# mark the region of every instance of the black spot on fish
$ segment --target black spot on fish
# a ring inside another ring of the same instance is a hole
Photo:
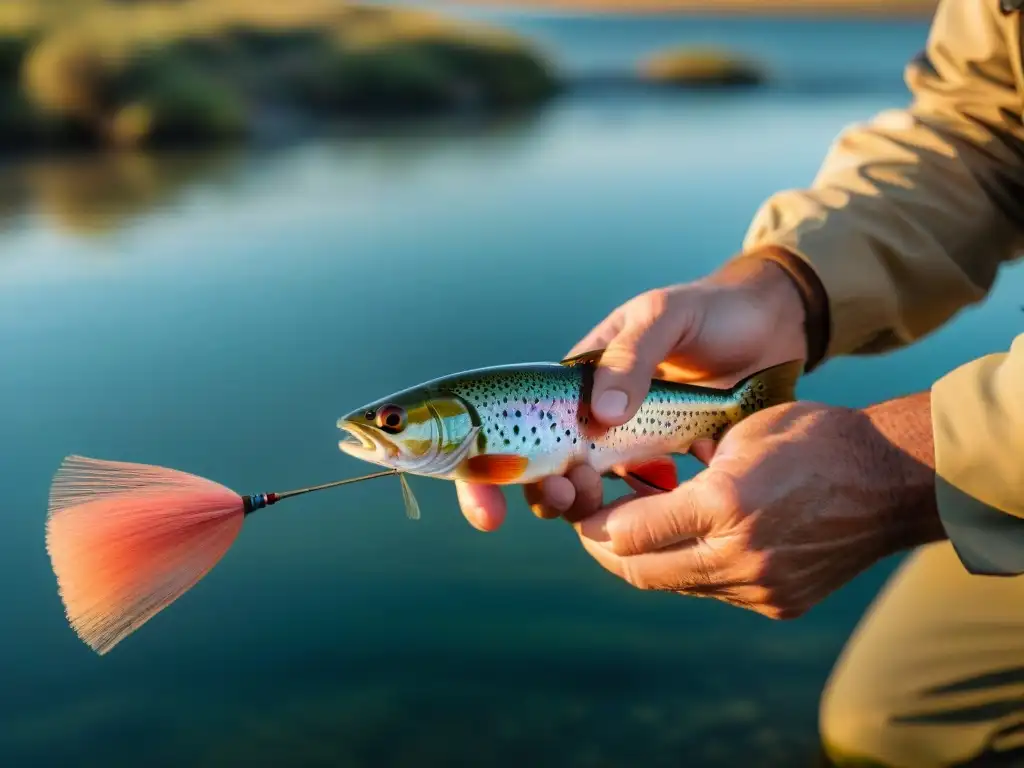
[[[551,431],[555,431],[557,426],[556,424],[552,423],[551,422],[550,427]]]
[[[516,410],[515,412],[515,416],[519,419],[522,415],[520,410]]]
[[[541,440],[540,438],[536,438],[535,443],[535,445],[539,445],[541,444]]]
[[[508,412],[507,410],[503,410],[502,414],[504,419],[508,417]]]
[[[513,429],[514,434],[518,435],[520,430],[519,425],[515,425],[514,424]]]
[[[560,442],[561,441],[561,437],[559,436],[557,437],[556,438],[556,442]]]
[[[565,432],[565,436],[570,436],[571,432],[569,429],[566,429]]]
[[[504,438],[504,445],[509,446],[511,441],[510,440],[506,438],[505,440]]]

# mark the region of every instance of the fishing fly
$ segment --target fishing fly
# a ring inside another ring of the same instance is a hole
[[[338,448],[354,457],[386,468],[376,473],[288,491],[245,495],[203,477],[164,467],[75,456],[65,457],[52,482],[46,526],[46,544],[69,624],[88,646],[103,655],[190,589],[224,557],[253,513],[293,497],[386,476],[398,476],[407,518],[420,519],[421,509],[405,476],[409,475],[501,485],[530,483],[585,462],[602,474],[624,465],[633,479],[656,491],[669,492],[679,483],[671,455],[685,453],[696,439],[720,439],[725,430],[755,412],[793,400],[803,361],[792,361],[762,370],[724,390],[656,379],[633,418],[621,426],[601,430],[591,420],[588,402],[593,372],[602,354],[600,350],[557,362],[483,368],[432,380],[355,409],[336,422],[346,434]]]

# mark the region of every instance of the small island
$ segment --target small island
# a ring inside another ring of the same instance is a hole
[[[682,49],[662,52],[654,55],[641,64],[639,75],[644,82],[679,87],[705,87],[750,86],[763,84],[767,79],[767,73],[754,62],[724,51],[713,49]]]
[[[527,42],[508,32],[482,25],[457,22],[431,12],[328,0],[80,0],[66,3],[37,0],[8,0],[0,11],[0,149],[21,150],[61,147],[140,147],[225,142],[265,133],[273,126],[317,125],[336,118],[356,119],[458,112],[493,112],[531,108],[554,94],[560,85],[549,63]]]

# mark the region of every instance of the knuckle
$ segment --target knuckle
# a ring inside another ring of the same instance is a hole
[[[620,535],[612,537],[612,548],[618,556],[629,556],[639,554],[654,548],[657,538],[656,532],[650,520],[641,518],[635,524],[628,526]]]
[[[620,338],[611,343],[602,355],[601,367],[612,372],[621,373],[632,370],[638,365],[638,354],[635,337]]]
[[[742,497],[737,483],[733,477],[719,470],[709,469],[704,472],[708,500],[718,512],[728,514],[740,511],[743,505]]]
[[[642,306],[648,320],[660,316],[670,308],[673,293],[669,288],[663,287],[659,287],[645,292],[642,296]]]
[[[530,507],[540,504],[544,502],[544,493],[541,483],[531,483],[523,485],[522,492],[526,502]]]
[[[786,584],[784,579],[779,579],[776,586],[765,586],[765,600],[764,605],[770,618],[777,620],[786,620],[800,617],[806,610],[806,605],[798,599],[791,588]]]
[[[789,621],[801,617],[806,611],[806,607],[796,604],[788,604],[786,605],[771,605],[765,606],[758,612],[768,618],[777,621]]]
[[[537,518],[544,520],[551,520],[559,518],[562,514],[556,509],[554,509],[544,504],[529,505],[532,512]]]
[[[710,559],[702,549],[703,540],[698,540],[693,549],[693,561],[691,579],[693,586],[703,587],[710,586],[713,580]]]

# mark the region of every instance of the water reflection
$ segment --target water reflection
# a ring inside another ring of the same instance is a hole
[[[223,151],[159,155],[131,152],[116,152],[94,156],[54,159],[32,162],[4,175],[4,201],[10,200],[10,215],[19,213],[16,201],[45,217],[47,224],[67,233],[86,236],[110,232],[123,227],[139,215],[170,204],[187,188],[200,181],[213,181],[237,169],[241,152]]]
[[[352,125],[333,132],[328,143],[314,140],[326,137],[309,137],[295,145],[235,147],[231,149],[191,150],[156,154],[144,151],[113,151],[99,154],[48,158],[8,164],[0,173],[0,232],[25,226],[27,215],[42,216],[45,225],[67,234],[86,237],[111,233],[131,225],[139,217],[161,210],[174,208],[194,187],[218,188],[224,193],[240,187],[245,176],[267,170],[279,159],[289,160],[309,146],[329,149],[319,160],[339,165],[343,157],[347,168],[338,167],[339,173],[357,167],[363,172],[390,175],[414,172],[420,164],[444,161],[446,155],[463,153],[467,141],[479,151],[489,156],[518,151],[528,139],[537,115],[521,114],[489,119],[438,120],[398,123]]]

